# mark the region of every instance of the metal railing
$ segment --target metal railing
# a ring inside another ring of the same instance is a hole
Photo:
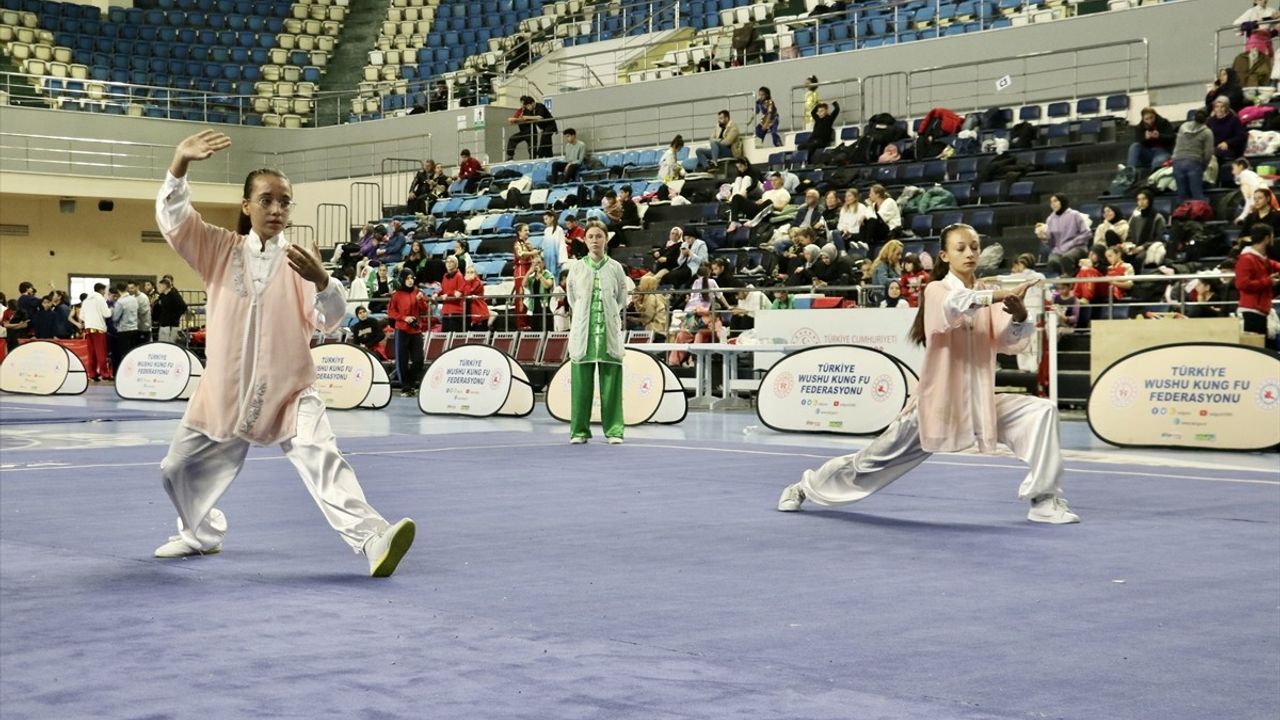
[[[1217,29],[1214,34],[1214,51],[1215,65],[1205,76],[1210,79],[1216,79],[1219,68],[1231,68],[1237,56],[1245,51],[1246,39],[1239,26],[1225,26]],[[1280,18],[1259,24],[1264,27],[1268,26],[1273,29],[1280,29]],[[1264,85],[1271,86],[1275,84],[1269,77]],[[1273,46],[1275,41],[1270,41]],[[1266,100],[1270,97],[1268,93]]]
[[[165,144],[24,133],[0,132],[0,171],[19,172],[161,180],[172,161],[174,150],[173,144]],[[202,165],[202,178],[210,181],[240,184],[246,173],[242,165],[234,164],[235,156],[228,153]]]

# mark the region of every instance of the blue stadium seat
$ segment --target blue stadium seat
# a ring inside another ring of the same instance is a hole
[[[980,209],[972,212],[969,218],[969,224],[981,235],[991,235],[995,228],[995,211],[988,209]]]
[[[1054,102],[1049,104],[1047,110],[1047,116],[1052,119],[1066,118],[1070,116],[1071,110],[1071,106],[1070,102],[1062,101],[1060,102]]]
[[[1108,113],[1126,113],[1130,105],[1130,101],[1128,95],[1114,95],[1106,98],[1105,103],[1105,108]]]
[[[934,215],[926,213],[924,214],[917,214],[912,217],[910,227],[913,233],[918,237],[932,237],[934,233]]]
[[[1018,115],[1019,120],[1023,122],[1035,122],[1041,119],[1041,107],[1038,105],[1031,105],[1020,108]]]
[[[1076,106],[1076,112],[1077,116],[1090,115],[1095,115],[1100,111],[1101,105],[1100,101],[1096,98],[1085,98],[1077,101]]]
[[[957,205],[966,205],[973,204],[975,199],[973,185],[970,181],[944,184],[944,188],[951,192],[955,198]]]
[[[1014,182],[1010,187],[1008,196],[1010,201],[1019,204],[1031,204],[1037,201],[1034,182],[1029,180]]]

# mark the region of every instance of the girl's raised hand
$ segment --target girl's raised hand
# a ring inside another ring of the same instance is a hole
[[[199,161],[207,159],[215,153],[231,146],[231,140],[226,134],[213,130],[204,130],[183,140],[178,146],[176,152],[182,159],[189,161]]]

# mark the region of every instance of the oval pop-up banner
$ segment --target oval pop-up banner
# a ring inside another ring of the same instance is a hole
[[[168,401],[189,399],[198,385],[203,372],[203,366],[197,357],[188,350],[172,343],[154,342],[134,348],[122,360],[116,376],[115,391],[120,398],[130,400]]]
[[[910,383],[905,365],[889,355],[876,349],[850,345],[833,345],[810,348],[788,355],[774,364],[762,379],[758,392],[757,413],[762,423],[771,429],[790,432],[821,432],[858,435],[876,434],[884,430],[904,408],[908,398]]]
[[[10,393],[36,395],[77,395],[86,391],[88,382],[84,366],[79,357],[69,349],[61,344],[49,341],[38,340],[21,344],[6,356],[0,367],[0,390]]]
[[[316,372],[316,389],[328,409],[345,409],[359,408],[378,409],[388,406],[391,396],[390,381],[380,359],[364,348],[355,344],[331,343],[311,347],[311,353]]]
[[[525,371],[513,358],[498,349],[485,345],[463,345],[445,352],[429,366],[421,383],[418,395],[419,409],[426,414],[456,415],[486,417],[495,415],[522,417],[531,413],[534,406],[533,390]]]
[[[622,373],[623,419],[625,425],[637,425],[650,422],[672,424],[682,421],[687,413],[687,402],[683,390],[674,374],[651,355],[634,349],[627,349],[624,356]],[[564,422],[570,422],[572,395],[572,362],[562,363],[548,385],[546,392],[546,404],[551,417]],[[594,387],[591,422],[600,423],[599,382]]]
[[[1110,444],[1129,447],[1173,447],[1203,449],[1258,451],[1280,446],[1280,354],[1241,345],[1210,343],[1180,343],[1144,349],[1120,359],[1101,373],[1092,387],[1087,406],[1088,423],[1096,436]]]

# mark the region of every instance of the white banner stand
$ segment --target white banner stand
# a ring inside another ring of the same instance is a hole
[[[128,400],[163,401],[187,400],[193,395],[203,373],[203,366],[197,357],[188,350],[175,344],[164,342],[153,342],[134,348],[122,360],[116,376],[115,391],[120,398]]]
[[[498,349],[485,345],[464,345],[445,352],[429,366],[421,383],[418,394],[419,409],[424,413],[431,415],[459,415],[473,417],[505,416],[522,417],[529,415],[534,407],[534,396],[531,384],[523,368],[511,357]]]
[[[623,361],[623,418],[625,426],[651,423],[673,424],[682,421],[687,413],[687,403],[683,388],[672,371],[649,354],[633,349],[626,349]],[[546,402],[548,410],[552,417],[563,422],[569,422],[571,414],[572,384],[572,361],[567,361],[560,366],[547,387]],[[591,422],[600,423],[599,385],[597,381],[593,398]]]
[[[379,358],[361,346],[350,344],[332,343],[311,347],[311,354],[316,370],[315,387],[325,404],[326,408],[340,410],[360,408],[367,409],[382,409],[390,403],[391,391],[389,378]]]
[[[0,391],[16,394],[39,395],[79,395],[86,391],[88,383],[87,375],[81,359],[68,348],[56,342],[38,340],[21,344],[8,354],[0,366]]]
[[[785,432],[826,433],[868,435],[880,433],[893,421],[905,406],[915,379],[904,364],[892,356],[873,348],[846,345],[813,347],[791,354],[774,364],[762,379],[758,394],[757,413],[762,423],[772,429]]]

